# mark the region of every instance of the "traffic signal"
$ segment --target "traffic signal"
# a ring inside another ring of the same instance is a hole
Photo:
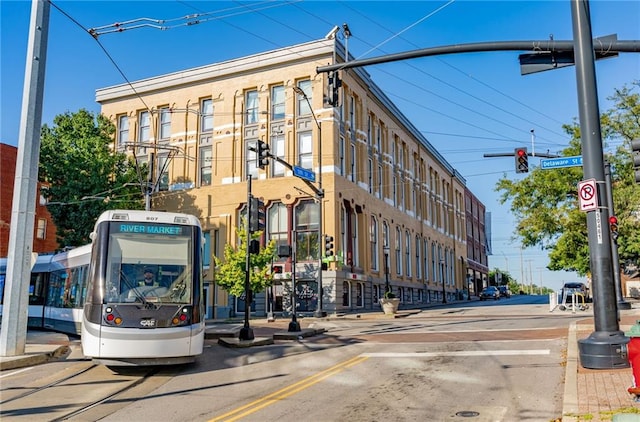
[[[250,232],[255,232],[264,230],[265,226],[266,219],[264,202],[259,198],[251,196],[250,203],[249,224],[249,228]]]
[[[632,155],[632,160],[634,168],[634,179],[636,183],[640,184],[640,137],[631,141]]]
[[[514,152],[516,173],[528,173],[528,157],[527,148],[516,148]]]
[[[609,221],[611,237],[613,241],[616,241],[618,237],[618,222],[617,217],[613,216],[609,216]]]
[[[333,242],[334,238],[331,236],[325,235],[325,256],[328,257],[335,255],[333,250],[334,246]]]
[[[269,145],[264,142],[259,140],[257,143],[257,165],[260,169],[264,169],[269,164],[270,150]]]
[[[328,103],[334,107],[339,107],[339,91],[342,85],[342,81],[340,80],[338,72],[330,72],[328,79],[329,89],[329,96]]]

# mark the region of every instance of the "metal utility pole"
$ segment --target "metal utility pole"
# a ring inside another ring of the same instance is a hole
[[[617,240],[612,238],[611,243],[612,265],[612,270],[618,309],[631,309],[631,304],[625,300],[622,291],[619,260]],[[609,216],[615,216],[613,199],[610,163],[606,161],[604,170],[605,174],[605,184],[606,194]]]
[[[317,189],[314,189],[318,203],[318,255],[319,253],[317,284],[317,296],[318,296],[316,308],[314,312],[314,317],[318,318],[326,316],[326,312],[322,310],[323,279],[322,260],[324,247],[323,238],[323,218],[324,192],[322,186],[322,128],[321,124],[318,120],[311,103],[306,93],[299,86],[293,88],[295,93],[303,97],[308,106],[318,130],[318,164]]]
[[[288,332],[297,332],[301,331],[301,327],[297,319],[297,308],[296,303],[297,299],[296,284],[296,269],[297,263],[296,259],[297,253],[296,254],[297,244],[297,231],[293,229],[292,234],[292,271],[291,275],[292,291],[291,296],[292,318],[289,324],[288,328]]]
[[[587,212],[587,226],[593,287],[594,319],[595,331],[587,338],[578,341],[581,363],[583,367],[596,369],[629,367],[628,361],[623,353],[629,340],[619,328],[617,317],[612,271],[611,242],[609,230],[602,230],[608,220],[608,209],[599,204],[598,209]],[[604,162],[595,72],[595,62],[591,29],[589,5],[587,0],[572,0],[571,4],[578,99],[580,127],[582,139],[582,148],[584,175],[585,180],[594,179],[600,188],[604,183]]]
[[[14,356],[24,354],[25,350],[28,315],[28,290],[32,265],[33,239],[37,190],[41,121],[50,10],[50,1],[32,0],[30,31],[28,43],[18,148],[8,251],[7,273],[4,296],[4,304],[0,334],[0,356]]]
[[[254,340],[254,334],[252,329],[249,324],[250,304],[250,296],[252,296],[250,292],[250,250],[251,240],[250,221],[252,202],[252,190],[251,185],[252,177],[250,173],[247,178],[247,210],[245,226],[247,236],[246,241],[245,276],[245,281],[244,286],[245,290],[244,311],[244,324],[239,333],[239,340]]]

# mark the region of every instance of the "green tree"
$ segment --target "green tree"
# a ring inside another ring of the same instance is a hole
[[[521,181],[510,180],[505,176],[496,184],[496,190],[501,192],[501,203],[510,202],[510,208],[516,220],[515,236],[524,247],[538,247],[549,251],[550,262],[547,269],[574,271],[585,276],[589,271],[589,253],[585,213],[578,210],[577,184],[584,178],[581,166],[548,170],[535,168]],[[619,221],[618,250],[621,264],[638,264],[640,256],[640,187],[634,183],[629,141],[640,136],[640,95],[637,91],[640,86],[640,82],[636,81],[630,86],[616,91],[609,99],[614,102],[614,107],[601,115],[602,134],[605,145],[617,143],[617,148],[610,148],[611,152],[605,158],[611,163],[614,209]],[[572,124],[562,126],[571,137],[569,146],[560,152],[562,156],[581,155],[580,125],[575,120]]]
[[[39,168],[39,179],[44,185],[42,192],[49,205],[48,209],[51,214],[57,230],[57,240],[60,246],[79,246],[90,242],[89,235],[98,216],[105,210],[118,208],[131,209],[140,209],[144,206],[139,185],[132,184],[138,180],[133,161],[127,159],[126,155],[112,150],[115,127],[109,119],[102,115],[96,115],[86,110],[82,109],[75,113],[69,112],[55,116],[52,128],[44,124],[41,131],[41,144]]]
[[[241,296],[245,290],[245,277],[247,242],[246,220],[243,218],[240,227],[236,228],[236,234],[239,241],[239,246],[235,247],[228,243],[225,245],[224,254],[224,262],[215,257],[216,267],[216,283],[222,287],[231,294],[237,297]],[[252,292],[257,293],[263,291],[267,286],[271,285],[273,278],[271,271],[271,264],[273,260],[275,252],[275,241],[271,240],[258,254],[250,254],[250,288]],[[251,233],[251,239],[257,240],[261,237],[261,232]]]

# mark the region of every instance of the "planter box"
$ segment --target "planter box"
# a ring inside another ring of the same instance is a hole
[[[382,309],[385,314],[396,314],[400,303],[400,299],[398,298],[393,298],[389,299],[385,298],[382,298],[378,300],[381,305]]]

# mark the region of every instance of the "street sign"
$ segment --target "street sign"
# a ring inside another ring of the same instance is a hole
[[[562,168],[569,167],[582,166],[583,161],[581,156],[572,156],[568,157],[562,157],[550,159],[545,159],[541,160],[541,169],[547,169]]]
[[[313,171],[297,166],[293,166],[293,175],[302,179],[314,182],[316,181],[315,174]]]
[[[574,65],[574,51],[538,51],[534,53],[520,54],[519,59],[521,70],[521,75],[525,75],[550,70],[557,69],[562,67]],[[594,39],[594,45],[609,45],[617,41],[617,34],[613,34],[607,36],[599,37]],[[607,58],[618,57],[618,52],[605,50],[595,49],[595,59],[598,60]]]
[[[579,207],[580,211],[584,211],[584,212],[597,210],[598,206],[598,201],[596,185],[596,179],[588,179],[582,181],[578,183]]]

